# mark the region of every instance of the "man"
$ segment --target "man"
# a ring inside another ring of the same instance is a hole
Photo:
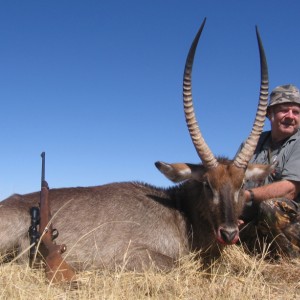
[[[245,192],[246,204],[244,212],[241,218],[245,223],[241,231],[241,241],[246,243],[249,249],[255,251],[262,250],[262,241],[272,242],[271,251],[283,254],[289,257],[300,257],[300,209],[297,204],[300,200],[300,98],[299,89],[293,85],[289,84],[276,87],[270,95],[270,100],[267,112],[267,116],[270,121],[271,127],[271,131],[263,132],[258,143],[256,150],[250,162],[262,164],[272,163],[275,159],[277,162],[276,170],[259,186],[255,186],[250,182],[246,183],[247,188]]]

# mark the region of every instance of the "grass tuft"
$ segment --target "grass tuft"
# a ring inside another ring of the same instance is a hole
[[[154,269],[142,273],[134,272],[128,272],[123,269],[116,271],[103,270],[93,271],[86,271],[78,273],[80,284],[76,290],[70,284],[52,285],[46,282],[43,269],[34,270],[25,265],[14,262],[0,265],[0,299],[113,299],[206,299],[226,299],[230,300],[257,299],[300,299],[300,260],[289,261],[285,260],[275,263],[271,263],[266,260],[267,248],[265,255],[254,257],[247,255],[240,246],[231,246],[226,248],[221,258],[213,263],[208,269],[201,267],[201,263],[194,259],[194,255],[190,255],[181,259],[177,267],[170,272],[161,272]]]

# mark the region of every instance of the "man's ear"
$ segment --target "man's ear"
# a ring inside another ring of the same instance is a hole
[[[270,120],[270,122],[273,116],[273,112],[272,107],[269,107],[267,108],[266,117]]]
[[[268,107],[267,110],[266,116],[270,121],[271,116],[270,107]]]
[[[175,163],[171,164],[159,161],[155,163],[155,165],[159,170],[162,174],[164,174],[167,178],[176,183],[179,182],[194,178],[195,179],[199,179],[203,173],[204,169],[205,168],[201,165],[182,163]]]

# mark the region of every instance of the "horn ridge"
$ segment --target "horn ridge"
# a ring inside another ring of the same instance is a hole
[[[268,68],[265,53],[260,35],[256,25],[256,33],[259,50],[260,59],[261,75],[260,93],[259,98],[258,106],[253,126],[251,132],[244,145],[240,151],[237,155],[233,163],[237,167],[242,168],[246,168],[250,160],[254,153],[260,135],[263,130],[266,114],[268,101],[269,89]]]
[[[200,37],[206,21],[206,17],[200,27],[195,37],[191,46],[187,57],[184,71],[183,86],[183,100],[185,116],[188,129],[193,143],[198,155],[202,161],[204,166],[208,168],[212,168],[217,167],[218,163],[216,159],[206,143],[203,137],[197,122],[194,110],[192,95],[192,70],[195,53]]]

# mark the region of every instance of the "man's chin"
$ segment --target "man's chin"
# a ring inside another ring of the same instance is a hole
[[[290,126],[286,125],[284,126],[282,126],[281,129],[282,133],[286,134],[287,137],[294,134],[294,132],[295,134],[298,128],[293,127],[295,126]]]

